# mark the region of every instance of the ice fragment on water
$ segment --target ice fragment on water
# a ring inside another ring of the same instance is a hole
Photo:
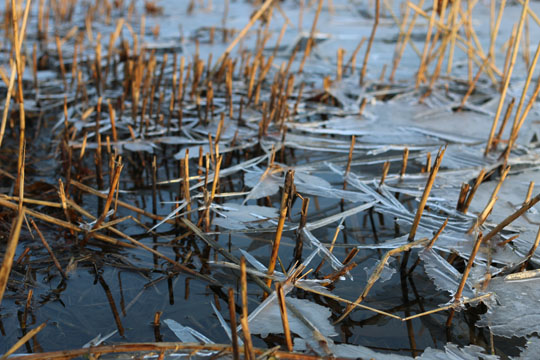
[[[431,249],[425,249],[419,252],[419,256],[424,263],[425,270],[428,275],[433,281],[437,289],[447,291],[453,296],[455,295],[462,277],[462,274],[460,273],[443,258]],[[474,297],[474,293],[468,280],[462,293],[464,297],[470,298]]]
[[[487,287],[487,291],[495,293],[495,300],[487,303],[488,307],[488,311],[482,315],[480,320],[476,326],[488,326],[495,335],[507,337],[530,335],[535,332],[540,333],[540,308],[537,301],[540,297],[540,278],[533,277],[527,280],[519,281],[508,281],[502,278],[497,278],[492,280]]]
[[[249,317],[249,326],[252,334],[260,334],[264,337],[271,333],[276,334],[283,333],[283,327],[277,297],[273,296],[269,302],[261,304],[262,309],[259,311],[255,310]],[[308,300],[286,297],[286,302],[292,304],[319,332],[325,336],[334,336],[338,335],[329,320],[331,314],[331,310]],[[288,316],[290,331],[306,339],[312,339],[314,336],[313,331],[301,320],[297,318],[293,312],[288,311]]]

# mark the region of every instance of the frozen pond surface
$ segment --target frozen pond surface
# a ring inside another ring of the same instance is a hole
[[[534,55],[540,40],[539,1],[531,1],[505,100],[500,101],[513,27],[518,28],[523,7],[519,2],[507,3],[489,59],[493,28],[501,3],[480,1],[447,8],[447,16],[456,15],[455,39],[442,29],[453,21],[432,14],[432,4],[382,1],[379,21],[362,85],[360,75],[374,20],[373,1],[325,0],[317,16],[317,1],[281,1],[249,30],[224,62],[216,63],[258,8],[249,1],[147,2],[33,2],[22,50],[27,62],[23,74],[27,146],[25,203],[65,272],[64,279],[30,223],[24,223],[0,311],[0,352],[6,352],[23,334],[43,323],[48,325],[17,352],[32,353],[81,348],[97,337],[103,344],[172,341],[230,344],[231,330],[228,290],[232,289],[240,316],[242,291],[238,259],[245,256],[248,270],[248,320],[255,348],[287,347],[276,292],[265,298],[263,292],[279,224],[284,226],[272,283],[283,283],[294,350],[311,355],[379,359],[477,359],[536,358],[538,351],[539,253],[529,253],[537,240],[540,217],[538,205],[540,108],[533,96],[540,72],[534,69]],[[0,247],[9,239],[16,201],[18,103],[11,101],[7,130],[0,152]],[[433,40],[424,81],[416,82],[427,35]],[[294,186],[289,195],[288,214],[280,213],[287,172],[294,171]],[[3,74],[0,92],[5,96],[10,75],[9,50],[1,52]],[[302,62],[315,17],[319,16],[310,56]],[[498,108],[502,108],[490,153],[485,151]],[[484,69],[468,99],[462,101],[481,65]],[[500,131],[506,109],[515,97],[507,125]],[[43,24],[43,8],[52,4],[46,28]],[[403,36],[410,36],[397,65]],[[440,57],[440,76],[430,85]],[[515,112],[529,111],[521,125]],[[299,264],[306,267],[301,274],[292,274]],[[522,97],[529,73],[532,81]],[[41,213],[62,221],[54,224]],[[427,15],[416,18],[414,8]],[[475,248],[480,235],[487,239]],[[456,48],[450,64],[450,46]],[[431,191],[424,190],[434,176]],[[111,208],[104,204],[111,193]],[[238,333],[245,339],[238,319]]]

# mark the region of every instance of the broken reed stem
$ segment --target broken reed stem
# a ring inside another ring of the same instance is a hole
[[[185,199],[187,205],[186,208],[187,209],[186,214],[188,220],[191,220],[191,200],[190,196],[189,173],[189,148],[187,148],[185,152],[185,156],[183,160],[183,173],[184,179],[183,183],[184,201]]]
[[[403,252],[407,252],[415,246],[424,244],[428,241],[427,237],[419,240],[411,242],[397,248],[388,251],[381,259],[379,263],[376,268],[370,276],[366,285],[363,291],[359,297],[352,303],[348,305],[346,309],[343,313],[334,323],[335,324],[340,322],[351,313],[354,308],[364,300],[375,283],[380,277],[385,265],[390,257],[396,254]]]
[[[63,59],[63,55],[62,51],[60,38],[57,35],[55,38],[57,50],[57,52],[61,74],[61,76],[64,88],[64,93],[68,92],[67,91],[66,71]]]
[[[381,178],[378,186],[379,188],[383,185],[390,168],[390,163],[391,162],[387,161],[383,164],[383,168]]]
[[[506,163],[514,144],[518,137],[521,128],[529,112],[536,101],[536,99],[540,93],[540,75],[537,80],[537,83],[533,93],[525,109],[521,115],[518,122],[514,122],[511,134],[508,143],[507,147],[503,153],[502,157],[503,157]]]
[[[276,285],[276,289],[280,310],[281,317],[287,348],[288,351],[293,352],[293,344],[291,335],[290,330],[288,318],[284,292],[281,283],[277,282]]]
[[[520,100],[515,114],[515,118],[517,119],[521,119],[522,112],[521,114],[521,112],[526,99],[526,95],[528,91],[530,83],[532,79],[537,62],[540,55],[540,42],[539,42],[537,47],[533,61],[531,66],[529,69],[527,76],[526,81],[523,87]]]
[[[348,62],[347,63],[346,68],[349,67],[350,69],[350,74],[354,74],[356,67],[356,61],[357,55],[364,43],[367,39],[366,37],[362,37],[360,41],[354,50],[350,57]]]
[[[16,75],[16,65],[12,64],[11,68],[11,72],[5,101],[4,106],[2,117],[2,121],[0,125],[0,147],[1,147],[3,139],[5,132],[5,128],[7,123],[7,119],[9,111],[9,107],[11,100],[11,95],[13,91]]]
[[[458,17],[458,13],[461,8],[461,0],[454,0],[451,2],[452,6],[450,15],[451,19],[450,23],[450,47],[448,56],[447,61],[447,74],[450,75],[452,67],[455,46],[457,33],[459,25],[456,24]],[[470,4],[470,0],[468,3]],[[470,51],[467,52],[470,53]]]
[[[216,62],[212,73],[215,73],[220,66],[223,61],[228,57],[231,52],[254,24],[266,11],[272,4],[274,0],[266,0],[261,6],[257,12],[252,16],[251,16],[250,20],[235,38],[229,45],[224,52]]]
[[[11,270],[13,262],[13,258],[15,254],[20,235],[22,223],[25,216],[25,207],[18,211],[17,216],[13,221],[10,231],[10,233],[4,254],[2,264],[0,268],[0,306],[2,301],[5,290]],[[16,11],[14,7],[12,11]]]
[[[23,91],[23,69],[24,63],[20,52],[25,32],[28,15],[30,8],[30,0],[27,1],[20,34],[19,34],[17,10],[15,0],[11,0],[12,15],[13,35],[13,41],[15,61],[17,72],[17,83],[18,87],[17,96],[17,101],[19,105],[19,147],[17,163],[18,168],[17,180],[15,189],[15,193],[19,195],[20,199],[19,208],[19,213],[22,209],[22,200],[24,197],[24,176],[25,142],[25,130],[26,126],[24,102]]]
[[[39,219],[46,222],[71,230],[78,232],[84,232],[84,230],[78,226],[62,220],[55,218],[51,216],[34,211],[30,209],[25,209],[25,213],[31,216]],[[133,247],[133,246],[101,234],[95,234],[94,237],[96,238],[114,245],[126,247]],[[17,210],[18,206],[10,202],[0,198],[0,205],[8,208],[13,210]],[[68,203],[71,202],[68,198]]]
[[[46,323],[42,323],[42,324],[28,332],[22,337],[4,354],[0,357],[0,360],[4,360],[8,358],[13,354],[22,346],[26,343],[36,335],[47,325]]]
[[[236,310],[235,300],[234,295],[234,291],[231,287],[228,290],[228,301],[229,309],[231,336],[232,344],[233,360],[239,360],[238,336],[237,333]]]
[[[298,228],[295,247],[294,252],[294,259],[300,261],[302,256],[303,246],[303,234],[302,230],[307,222],[307,216],[310,202],[310,198],[306,197],[305,198],[298,195],[302,200],[301,212],[301,216]]]
[[[468,183],[462,183],[462,184],[456,208],[456,210],[461,211],[463,211],[462,210],[464,206],[470,186]]]
[[[435,0],[433,6],[432,13],[429,20],[428,30],[426,35],[426,39],[424,45],[424,47],[420,64],[416,79],[416,89],[418,89],[421,82],[426,78],[424,74],[425,73],[427,56],[429,46],[431,39],[431,34],[433,29],[433,25],[435,18],[435,16],[438,12],[438,7],[439,1]]]
[[[393,59],[393,64],[391,73],[389,77],[389,81],[392,82],[394,81],[395,74],[404,52],[407,44],[409,41],[412,32],[415,26],[416,21],[418,16],[418,12],[415,12],[407,30],[404,35],[401,44],[396,43],[395,55]],[[400,34],[403,34],[403,30],[405,27],[408,16],[408,10],[405,17],[400,30]],[[417,6],[420,8],[424,5],[424,0],[420,0]],[[414,8],[410,2],[408,7]],[[397,49],[399,45],[399,50]],[[413,44],[413,42],[410,43]]]
[[[466,102],[474,90],[482,72],[484,68],[487,64],[489,60],[487,57],[483,64],[479,68],[467,91],[462,100],[458,108],[458,112],[462,110]]]
[[[292,193],[294,184],[294,170],[289,170],[286,175],[285,180],[281,202],[280,208],[280,212],[275,238],[273,243],[269,266],[267,274],[271,277],[273,275],[278,255],[279,248],[285,221],[289,205],[289,201],[291,201],[294,194]],[[267,286],[270,287],[272,280],[269,278],[266,283]]]
[[[298,72],[301,73],[303,72],[304,65],[306,61],[310,54],[313,43],[317,24],[324,0],[319,0],[313,23],[311,28],[310,35],[307,41],[306,48],[305,48],[303,57],[300,64]]]
[[[403,178],[404,174],[405,176],[408,161],[409,151],[408,147],[405,147],[403,152],[402,165],[400,173],[400,177]]]
[[[203,214],[199,220],[198,226],[200,226],[204,220],[208,229],[210,226],[210,220],[209,218],[210,208],[215,197],[217,185],[219,181],[219,174],[223,157],[222,155],[219,155],[218,158],[214,174],[214,178],[212,183],[212,187],[210,196],[206,204]]]
[[[242,309],[241,323],[244,336],[244,340],[245,354],[250,356],[247,358],[250,360],[255,360],[251,335],[249,328],[248,319],[248,313],[247,282],[247,278],[245,258],[243,256],[240,261],[241,273],[241,287]]]
[[[525,0],[520,18],[512,52],[510,63],[507,72],[505,73],[503,86],[500,99],[494,119],[492,125],[489,135],[484,153],[484,155],[487,155],[491,149],[493,137],[498,124],[498,121],[501,114],[504,102],[509,84],[516,60],[518,53],[519,46],[523,28],[524,20],[528,8],[529,0]]]
[[[476,223],[472,225],[470,229],[468,230],[468,234],[471,234],[474,230],[474,229],[483,224],[491,212],[495,203],[497,200],[497,195],[510,170],[509,166],[502,171],[501,177],[498,182],[491,195],[490,199],[486,205],[483,211],[478,215]]]
[[[525,271],[528,263],[534,254],[534,253],[540,242],[540,228],[539,226],[535,240],[535,241],[528,253],[526,257],[525,256],[525,260],[523,263],[520,267],[520,272]]]
[[[364,86],[364,81],[367,69],[367,65],[371,49],[379,22],[380,12],[380,0],[376,0],[375,7],[375,16],[373,25],[372,29],[364,57],[363,64],[360,76],[360,86]]]
[[[495,138],[493,141],[495,146],[496,146],[501,142],[501,138],[508,121],[509,118],[512,112],[516,99],[517,98],[513,97],[507,107],[503,121]]]
[[[472,250],[465,269],[460,283],[454,297],[454,303],[459,305],[461,296],[471,269],[475,258],[482,243],[482,233],[480,232],[477,238]],[[455,309],[451,309],[446,323],[446,327],[450,327],[452,322],[453,317],[455,313]]]
[[[69,350],[14,356],[12,360],[41,360],[45,358],[58,360],[91,355],[96,357],[103,354],[134,352],[142,351],[151,352],[178,351],[184,350],[188,354],[194,354],[199,351],[214,351],[220,353],[231,353],[232,349],[231,345],[219,344],[209,344],[176,342],[148,342],[146,343],[139,343],[119,344],[103,346],[103,345],[94,347]],[[278,350],[272,354],[278,359],[303,360],[319,360],[321,355],[312,355],[300,353],[292,353]],[[266,353],[269,349],[253,348],[254,354],[260,355]],[[242,356],[245,351],[241,348]]]
[[[347,190],[347,177],[350,172],[353,154],[355,145],[356,137],[354,134],[351,139],[351,142],[349,150],[347,163],[345,172],[344,177],[343,190]]]
[[[472,188],[469,193],[461,211],[466,214],[474,196],[476,192],[483,180],[486,174],[486,173],[485,169],[482,169],[478,175]]]
[[[447,225],[449,220],[448,216],[444,222],[427,245],[426,244],[425,249],[431,249],[436,241]],[[420,262],[421,262],[421,258],[417,256],[415,263],[411,266],[407,272],[407,276],[413,273],[413,272]]]
[[[415,238],[417,228],[419,224],[424,209],[428,199],[437,174],[441,164],[446,148],[446,147],[439,150],[433,167],[429,175],[421,200],[417,209],[413,223],[408,237],[408,241],[410,242],[414,241],[414,236]]]
[[[164,217],[154,214],[148,212],[144,210],[125,202],[121,200],[116,200],[116,204],[134,212],[147,217],[151,219],[160,221],[164,219]],[[101,198],[106,200],[108,196],[90,187],[75,180],[71,180],[70,184],[76,187],[81,190]],[[170,222],[173,223],[175,222]]]
[[[30,222],[36,231],[38,235],[38,236],[46,249],[54,263],[54,264],[59,271],[63,279],[67,279],[67,276],[57,259],[48,243],[39,229],[35,223],[33,219],[30,219]]]
[[[540,201],[540,193],[533,198],[521,206],[517,211],[510,215],[506,218],[498,225],[485,236],[483,241],[486,242],[488,241],[508,225],[523,214],[533,206]]]

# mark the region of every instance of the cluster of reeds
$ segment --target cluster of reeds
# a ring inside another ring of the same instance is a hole
[[[7,89],[0,131],[0,148],[16,150],[17,166],[7,169],[0,167],[0,174],[13,190],[11,195],[0,194],[0,207],[10,214],[1,221],[11,223],[0,273],[0,302],[8,283],[11,269],[28,265],[33,249],[24,239],[36,234],[62,279],[69,279],[69,265],[59,261],[46,233],[62,229],[64,237],[81,249],[88,245],[143,249],[166,263],[171,274],[183,273],[218,289],[225,286],[203,270],[192,267],[191,256],[199,256],[204,265],[212,259],[211,251],[240,267],[241,305],[235,305],[235,290],[227,291],[233,345],[148,343],[95,347],[90,352],[95,355],[137,351],[165,353],[172,350],[193,353],[203,350],[252,359],[267,357],[310,359],[310,355],[294,353],[287,316],[303,317],[285,299],[282,287],[286,282],[300,287],[296,280],[308,275],[300,266],[285,282],[275,281],[276,266],[284,266],[278,255],[286,221],[291,219],[295,200],[302,202],[294,258],[300,263],[310,198],[296,192],[294,182],[294,151],[285,146],[289,123],[293,122],[305,97],[306,86],[303,75],[312,50],[324,0],[301,2],[301,17],[305,7],[314,10],[314,19],[305,46],[299,41],[287,58],[277,53],[289,22],[278,0],[261,1],[243,29],[228,29],[226,14],[222,22],[223,40],[229,44],[223,53],[203,59],[197,51],[191,59],[172,51],[164,52],[146,47],[145,15],[137,18],[135,2],[96,0],[87,10],[83,26],[76,26],[52,39],[51,30],[71,21],[79,3],[66,0],[27,2],[13,0],[5,5],[4,47],[10,49],[10,72],[0,72]],[[525,120],[540,91],[540,78],[531,96],[527,98],[540,51],[540,43],[534,56],[525,55],[529,73],[519,101],[512,99],[499,126],[512,73],[517,60],[522,37],[529,39],[527,21],[537,18],[524,0],[521,17],[507,44],[508,49],[503,70],[497,67],[495,45],[506,2],[502,0],[490,28],[490,47],[484,52],[473,25],[474,1],[434,1],[430,14],[424,10],[424,0],[415,5],[409,2],[401,22],[394,16],[400,32],[388,81],[368,82],[369,57],[379,24],[382,3],[376,0],[371,35],[362,39],[346,63],[343,48],[336,53],[336,76],[324,78],[322,93],[311,96],[309,100],[332,104],[329,87],[347,77],[355,77],[358,52],[367,43],[358,78],[360,86],[392,87],[401,58],[409,45],[419,55],[420,63],[414,81],[423,102],[443,81],[442,68],[446,60],[446,76],[452,75],[455,48],[460,48],[468,57],[467,91],[456,110],[464,110],[483,73],[500,92],[500,99],[485,148],[485,156],[490,156],[503,145],[498,165],[500,177],[490,200],[469,231],[478,235],[453,304],[404,317],[362,304],[391,256],[400,256],[402,277],[407,278],[419,263],[408,264],[411,249],[422,245],[431,248],[447,222],[432,239],[416,239],[416,233],[444,155],[443,147],[432,161],[430,152],[425,162],[426,183],[408,236],[409,244],[386,252],[357,299],[352,301],[318,292],[346,306],[336,321],[344,320],[356,307],[408,323],[415,318],[449,309],[447,325],[451,325],[456,307],[489,297],[461,300],[461,293],[475,256],[480,248],[540,200],[540,195],[532,196],[532,186],[523,205],[485,235],[479,231],[494,207],[499,190],[509,172],[507,162]],[[260,204],[280,206],[265,280],[247,272],[245,263],[208,234],[216,229],[212,208],[227,198],[246,195],[232,176],[234,166],[253,159],[269,162],[260,180],[278,174],[284,180],[280,197],[259,199]],[[35,137],[55,119],[62,130],[52,143],[60,161],[52,194],[25,193],[26,159],[36,156],[37,149],[26,144],[33,140],[28,131],[24,100],[48,91],[61,95],[62,101],[51,101],[43,114],[30,114]],[[252,344],[248,320],[247,278],[267,296],[277,290],[287,350],[257,348]],[[156,225],[167,223],[177,232],[169,244],[186,247],[185,253],[173,258],[126,233],[127,224],[135,224],[157,239]],[[466,214],[478,187],[492,174],[482,170],[473,183],[463,184],[456,210]],[[190,153],[185,144],[167,144],[162,138],[181,135],[186,126],[201,129],[197,154]],[[357,248],[342,260],[343,268],[322,276],[323,260],[314,272],[332,285],[356,266]],[[419,16],[429,20],[423,51],[419,51],[410,38]],[[226,124],[256,128],[255,141],[241,140],[239,130],[230,140],[223,141]],[[268,26],[276,15],[286,18],[270,53],[266,50],[273,35]],[[120,333],[124,333],[122,321],[106,282],[100,278]],[[352,136],[342,189],[346,191],[357,142]],[[87,349],[23,357],[71,358],[89,353]],[[10,355],[45,327],[45,323],[25,333],[6,355]],[[57,71],[60,81],[52,85],[42,82],[38,74],[45,69]],[[173,216],[163,215],[163,192],[174,193]],[[116,24],[105,43],[103,34],[95,32],[94,23]],[[254,49],[234,52],[252,32],[258,37]],[[121,191],[129,189],[144,192],[136,202],[122,199]],[[31,6],[38,6],[37,29],[27,28]],[[398,176],[405,177],[410,149],[404,148]],[[501,139],[516,102],[518,102],[509,138]],[[236,332],[237,308],[245,346],[241,349]],[[391,163],[385,161],[379,183],[379,191],[390,171]],[[145,7],[148,17],[159,12],[159,6],[147,1]],[[22,81],[25,65],[32,69],[33,83]],[[27,294],[24,320],[32,308],[32,289]],[[28,32],[36,36],[32,46],[23,46]],[[366,216],[378,238],[372,209]],[[328,252],[332,253],[341,227],[337,227]],[[212,4],[190,1],[189,10]],[[195,239],[206,244],[203,252],[195,244]],[[214,42],[216,28],[210,28],[210,42]],[[267,152],[267,139],[274,141],[271,151]],[[528,254],[530,260],[538,244],[538,240]],[[360,116],[369,99],[362,99]],[[172,159],[179,150],[185,150],[180,158]],[[90,209],[88,203],[97,203],[97,208]],[[56,52],[52,52],[49,43],[54,43]]]

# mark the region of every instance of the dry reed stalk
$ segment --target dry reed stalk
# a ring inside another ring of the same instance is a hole
[[[307,196],[305,198],[298,194],[297,196],[302,200],[301,212],[301,216],[297,232],[295,248],[294,249],[293,257],[296,261],[300,261],[302,256],[303,246],[303,235],[302,230],[305,226],[307,222],[307,217],[310,200]]]
[[[62,204],[48,201],[25,198],[24,197],[23,202],[23,203],[28,204],[32,204],[50,207],[57,208],[62,208]],[[16,201],[18,202],[20,198],[16,196],[8,196],[4,194],[0,194],[0,198],[1,198],[5,200]],[[16,179],[13,176],[12,180]]]
[[[273,275],[278,255],[279,248],[285,221],[289,207],[289,204],[292,199],[294,195],[294,170],[289,170],[286,175],[283,191],[280,208],[280,213],[274,241],[272,246],[272,250],[270,258],[270,262],[268,268],[267,275],[272,276]],[[271,279],[267,279],[266,286],[270,287],[271,283]]]
[[[135,212],[139,214],[147,217],[151,219],[160,221],[164,219],[164,217],[148,212],[140,208],[120,200],[117,200],[117,204],[127,209]],[[76,187],[81,190],[101,198],[106,200],[108,196],[94,189],[75,180],[71,180],[70,184]],[[170,222],[173,223],[175,222]]]
[[[354,134],[351,138],[351,142],[349,150],[346,168],[344,175],[343,191],[347,189],[347,177],[350,172],[352,160],[356,139],[355,135]]]
[[[462,278],[459,285],[454,297],[454,303],[459,305],[461,296],[471,269],[475,258],[482,243],[482,233],[480,232],[477,238],[470,255],[465,269],[463,273]],[[455,309],[451,309],[446,323],[446,327],[450,327],[452,322],[453,317],[455,313]]]
[[[336,81],[340,81],[342,80],[343,66],[343,58],[345,51],[343,48],[339,48],[337,51],[337,55],[336,74]]]
[[[0,125],[0,146],[1,148],[3,138],[5,133],[5,129],[7,122],[7,118],[9,111],[9,106],[11,101],[11,97],[13,90],[15,82],[16,74],[16,65],[12,64],[11,68],[11,72],[8,86],[7,90],[6,99],[4,105],[3,113],[2,117],[2,121]]]
[[[521,128],[528,114],[535,102],[540,93],[540,76],[538,77],[536,86],[532,95],[525,109],[521,115],[518,122],[514,122],[511,134],[508,143],[507,147],[501,156],[504,160],[505,164],[507,161],[513,146],[518,137]]]
[[[473,61],[480,67],[482,63],[478,60],[485,61],[487,57],[483,52],[480,42],[474,32],[471,33],[476,46],[475,48],[472,43],[468,42],[458,34],[455,37],[461,42],[456,44],[465,52],[468,53],[470,49],[477,58],[479,59],[473,58]],[[449,27],[439,21],[435,20],[434,23],[438,29],[438,31],[435,35],[432,42],[432,48],[434,48],[438,40],[441,33],[446,33],[450,31]],[[501,76],[503,75],[493,62],[488,62],[489,66],[487,72],[493,82],[497,83],[494,77],[494,74]],[[418,14],[427,19],[431,18],[419,6],[408,2],[408,6],[414,10]],[[429,64],[438,53],[439,58],[442,47],[437,50],[429,51],[427,52],[431,54],[428,58],[427,64],[428,62]],[[467,47],[466,49],[461,43],[464,43]],[[446,35],[443,40],[449,38]],[[457,27],[461,27],[461,22]]]
[[[59,61],[60,70],[61,72],[61,76],[64,88],[64,92],[67,92],[67,87],[66,72],[64,63],[63,59],[62,46],[60,39],[57,35],[55,39],[57,49],[57,53]]]
[[[22,337],[4,354],[0,357],[0,360],[4,360],[8,358],[12,355],[23,345],[31,339],[36,335],[47,325],[46,323],[42,323],[42,324],[28,332]]]
[[[524,203],[528,202],[530,199],[532,195],[532,193],[534,189],[535,182],[533,181],[532,180],[529,184],[529,185],[525,199]]]
[[[483,241],[486,242],[488,241],[508,225],[523,214],[533,206],[540,201],[540,193],[533,198],[527,202],[522,205],[517,211],[510,215],[506,218],[493,229],[485,236]]]
[[[293,345],[288,318],[287,314],[286,301],[285,297],[281,283],[277,282],[276,285],[276,290],[280,309],[280,313],[286,341],[287,350],[291,352],[293,351]]]
[[[367,65],[371,49],[379,22],[380,12],[380,0],[375,0],[375,16],[373,25],[371,33],[369,39],[364,57],[363,64],[361,71],[360,78],[359,82],[361,87],[363,85],[367,69]]]
[[[112,227],[111,226],[110,230],[114,233],[122,237],[132,243],[132,244],[142,248],[163,259],[170,263],[176,268],[181,271],[195,277],[205,281],[212,285],[217,286],[222,286],[219,282],[209,276],[198,272],[166,256],[150,247],[149,247],[133,238]]]
[[[103,354],[107,354],[144,351],[149,352],[174,351],[176,352],[184,350],[189,351],[192,355],[201,350],[229,353],[233,350],[231,345],[219,344],[186,343],[182,342],[156,342],[152,343],[149,342],[145,343],[137,343],[119,344],[104,346],[103,345],[90,348],[84,348],[72,350],[67,350],[16,356],[12,358],[15,360],[42,360],[46,359],[57,360],[64,360],[88,355],[99,356]],[[292,353],[284,351],[275,351],[273,356],[278,359],[303,360],[318,360],[322,357],[318,355],[313,355],[298,353]],[[268,349],[253,348],[253,352],[258,355],[266,353]],[[240,353],[245,351],[241,348]]]
[[[237,331],[236,312],[236,308],[234,296],[234,291],[232,288],[228,288],[228,301],[229,309],[230,323],[232,346],[233,360],[239,360],[239,348]]]
[[[217,242],[204,234],[198,227],[186,218],[182,218],[181,221],[197,236],[202,240],[209,246],[213,248],[222,255],[230,261],[235,264],[239,266],[241,261],[233,255],[224,248]],[[272,292],[272,289],[267,286],[259,277],[249,275],[252,281],[267,293]]]
[[[416,234],[416,231],[420,221],[424,209],[428,199],[437,174],[441,164],[446,148],[446,147],[439,150],[432,169],[431,170],[426,183],[421,200],[418,206],[412,226],[408,237],[408,241],[411,242],[413,241]]]
[[[528,10],[528,15],[535,21],[537,25],[540,25],[540,19],[538,15],[529,7]],[[518,0],[518,1],[522,6],[524,3],[524,1],[522,0]]]
[[[383,164],[383,168],[381,178],[378,186],[379,188],[383,185],[390,168],[390,163],[391,162],[387,161]]]
[[[444,222],[436,233],[430,241],[426,246],[427,249],[431,249],[436,241],[447,225],[448,223],[449,218],[446,218]]]
[[[460,104],[457,110],[457,111],[461,111],[463,108],[466,102],[474,90],[482,72],[487,63],[489,59],[488,57],[484,63],[483,63],[481,67],[479,67],[477,72],[474,78],[470,83],[469,87]]]
[[[191,214],[191,201],[189,185],[189,149],[186,149],[186,151],[184,159],[182,163],[183,167],[183,177],[184,175],[183,182],[183,186],[184,198],[187,204],[186,208],[188,213],[186,215],[189,221],[191,217],[190,212]]]
[[[404,174],[405,176],[408,161],[409,151],[408,147],[405,147],[403,151],[402,165],[400,173],[400,177],[403,178]]]
[[[15,192],[21,199],[19,203],[19,211],[22,211],[22,200],[24,197],[24,171],[25,149],[25,132],[26,126],[23,91],[23,84],[22,80],[24,63],[20,52],[25,33],[25,32],[31,0],[27,0],[25,11],[23,17],[23,22],[21,26],[21,32],[19,35],[18,16],[18,11],[16,11],[15,0],[11,0],[11,12],[12,18],[11,18],[13,30],[13,41],[15,61],[15,66],[17,70],[17,83],[18,87],[17,96],[17,101],[19,105],[19,146],[17,167],[18,171]]]
[[[409,41],[412,31],[413,30],[418,16],[418,12],[415,12],[408,27],[400,46],[398,51],[397,48],[399,41],[396,45],[395,55],[393,60],[393,64],[391,73],[389,77],[389,81],[392,82],[394,81],[395,73],[405,50],[406,46]],[[424,3],[424,0],[420,0],[417,6],[420,10]],[[402,24],[404,30],[407,21],[407,17],[406,15]],[[412,4],[408,3],[409,7],[413,8]],[[401,29],[399,33],[404,33]]]
[[[5,290],[13,263],[13,260],[19,239],[23,220],[24,220],[26,210],[24,207],[18,211],[17,216],[13,221],[10,231],[10,233],[4,253],[2,264],[0,267],[0,304],[1,304]]]
[[[332,253],[339,234],[342,227],[342,226],[341,222],[336,228],[334,235],[329,248],[329,252]],[[314,273],[318,273],[324,264],[325,263],[325,259],[323,258],[320,263],[314,271]]]
[[[430,82],[428,86],[428,89],[422,97],[421,96],[420,102],[430,95],[436,81],[439,77],[441,70],[442,65],[445,58],[446,49],[450,40],[450,36],[445,36],[442,40],[438,53],[439,54],[437,62],[433,73],[431,77]]]
[[[32,225],[36,231],[41,241],[49,254],[55,265],[59,271],[63,279],[67,279],[67,276],[57,259],[48,243],[39,229],[32,218],[30,221]]]
[[[435,20],[435,16],[438,12],[438,7],[439,1],[434,1],[434,3],[431,16],[430,16],[426,38],[424,45],[422,56],[417,74],[416,81],[416,88],[418,89],[421,82],[426,78],[424,74],[426,67],[426,62],[428,53],[428,49],[431,39],[431,34],[433,29],[433,25]]]
[[[25,303],[25,307],[22,318],[21,324],[21,328],[24,334],[26,331],[27,322],[28,314],[31,310],[30,308],[31,306],[33,294],[33,289],[30,289],[28,292],[27,298]]]
[[[356,61],[357,55],[364,43],[367,39],[366,37],[362,37],[360,41],[352,53],[346,65],[345,64],[346,69],[348,66],[350,69],[350,74],[354,74],[356,66]]]
[[[478,188],[482,182],[486,174],[486,173],[485,169],[482,169],[478,175],[472,188],[469,193],[461,211],[464,213],[467,213],[469,207],[476,192]]]
[[[370,276],[366,285],[360,296],[353,302],[348,304],[346,309],[339,317],[334,323],[335,324],[340,322],[351,313],[354,308],[364,300],[377,280],[378,280],[389,258],[394,255],[402,252],[406,252],[416,246],[426,243],[429,239],[426,238],[411,242],[404,245],[394,249],[388,251],[381,259],[379,263],[373,272]]]
[[[500,242],[496,244],[496,245],[500,247],[504,247],[507,244],[511,242],[519,237],[519,234],[512,236],[511,237]]]
[[[456,210],[461,211],[463,211],[462,210],[464,206],[470,186],[468,183],[462,183],[462,184],[456,208]]]
[[[495,62],[495,45],[496,39],[498,34],[503,12],[506,4],[506,0],[501,0],[501,2],[499,8],[499,12],[497,18],[493,27],[491,27],[490,44],[488,52],[488,56],[491,60],[491,61]]]
[[[298,72],[301,73],[303,72],[304,65],[307,58],[310,54],[313,43],[317,24],[320,14],[324,0],[318,0],[317,10],[316,11],[314,19],[312,25],[309,38],[308,38],[305,50],[304,49],[304,54],[300,64]]]
[[[504,102],[511,77],[517,57],[524,20],[528,8],[529,0],[525,0],[520,18],[512,51],[511,59],[509,65],[508,69],[505,74],[504,79],[500,100],[497,109],[492,125],[489,135],[484,153],[484,155],[487,155],[491,149],[493,137],[495,135],[495,131],[497,127],[498,121],[501,114]]]
[[[498,132],[493,141],[495,146],[499,144],[501,142],[501,138],[508,121],[509,118],[512,112],[516,99],[517,98],[513,97],[507,107],[503,121],[500,127]]]
[[[455,0],[451,2],[452,6],[450,17],[450,27],[451,31],[449,37],[450,35],[450,47],[447,62],[447,74],[450,75],[451,73],[453,61],[455,45],[458,28],[458,25],[456,24],[459,10],[461,6],[461,0]],[[470,0],[468,3],[470,7]]]
[[[199,220],[199,227],[204,220],[208,229],[209,229],[210,225],[210,216],[209,218],[211,204],[214,200],[216,193],[217,186],[219,182],[219,174],[223,158],[223,156],[219,154],[215,168],[213,180],[212,185],[211,193],[202,216]]]
[[[478,215],[477,220],[466,233],[470,234],[477,228],[483,224],[491,212],[495,203],[497,200],[497,195],[510,170],[510,167],[505,167],[502,172],[499,181],[493,191],[491,195],[490,199],[485,207],[482,212]]]
[[[243,256],[240,261],[241,275],[240,281],[241,283],[242,314],[240,319],[244,336],[245,354],[249,360],[255,360],[255,357],[253,349],[253,345],[249,328],[248,320],[248,316],[247,279],[245,258]]]
[[[295,283],[294,286],[303,290],[309,292],[338,301],[344,303],[348,305],[353,305],[359,308],[373,312],[377,314],[401,321],[403,322],[417,318],[429,315],[454,308],[461,305],[459,304],[457,305],[453,303],[452,304],[440,307],[420,313],[403,318],[391,313],[380,310],[361,304],[354,304],[353,302],[335,295],[331,294],[327,292],[321,292],[315,289],[309,287],[305,287],[300,283]],[[489,293],[474,298],[468,299],[464,299],[461,304],[473,303],[492,297],[493,293]]]
[[[25,213],[28,215],[49,223],[65,228],[69,230],[73,230],[77,232],[83,232],[85,231],[81,228],[68,222],[55,218],[51,216],[34,211],[30,209],[25,209]],[[114,245],[126,247],[133,247],[129,244],[127,244],[112,238],[99,234],[95,234],[94,237]],[[17,210],[18,206],[10,202],[0,198],[0,205],[13,210]],[[67,199],[68,203],[73,202],[69,199]]]
[[[471,303],[475,303],[492,297],[495,293],[489,293],[471,299],[467,299],[463,300],[459,305],[454,303],[444,306],[438,308],[433,310],[423,312],[423,313],[412,315],[402,319],[402,321],[408,321],[417,318],[433,314],[439,312],[447,310],[454,310],[458,307],[460,307],[465,304]]]
[[[527,265],[529,261],[532,257],[538,246],[540,242],[540,228],[539,226],[535,240],[535,241],[532,246],[527,255],[525,258],[525,260],[521,266],[519,271],[522,272],[526,270]]]
[[[525,103],[526,95],[528,91],[530,83],[532,79],[537,62],[540,55],[540,42],[539,42],[531,65],[529,69],[525,83],[522,90],[520,101],[516,110],[515,119],[519,119],[522,114],[521,112],[524,104]]]
[[[224,52],[218,59],[212,73],[216,73],[215,72],[225,58],[229,56],[232,51],[240,41],[246,35],[249,30],[254,24],[266,11],[272,4],[274,0],[266,0],[261,6],[257,12],[251,16],[250,20],[229,45]]]

